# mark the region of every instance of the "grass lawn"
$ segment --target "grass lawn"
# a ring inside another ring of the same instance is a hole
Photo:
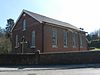
[[[100,51],[100,48],[96,48],[92,50],[90,51]]]

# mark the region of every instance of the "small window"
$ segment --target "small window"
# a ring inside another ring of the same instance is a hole
[[[52,48],[56,48],[57,46],[57,30],[56,29],[52,29]]]
[[[63,38],[64,44],[65,49],[68,45],[67,46],[68,42],[67,44],[68,40],[68,32],[64,31],[64,37],[63,35],[64,40]]]
[[[26,30],[26,20],[24,18],[23,23],[23,31]]]
[[[16,44],[16,46],[14,47],[18,48],[19,47],[18,36],[17,34],[15,38]]]
[[[32,39],[31,44],[31,48],[35,48],[35,31],[32,31]]]

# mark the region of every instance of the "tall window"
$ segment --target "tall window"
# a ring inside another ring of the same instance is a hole
[[[16,43],[16,47],[15,45],[16,48],[19,47],[18,39],[18,35],[16,35],[15,39]]]
[[[52,29],[52,47],[55,48],[57,47],[57,30],[56,29]]]
[[[35,38],[35,31],[32,31],[32,39],[31,48],[35,48],[35,41],[36,43]]]
[[[77,32],[73,32],[72,41],[73,39],[73,47],[74,49],[77,45],[77,40],[76,42],[77,36]]]
[[[64,36],[63,42],[64,40],[64,47],[67,47],[68,45],[67,46],[68,42],[67,44],[68,40],[67,42],[68,38],[68,32],[64,31],[64,35],[63,38]]]
[[[24,18],[23,23],[23,31],[26,30],[26,20]]]
[[[82,34],[80,34],[80,47],[84,46],[83,45],[83,41]]]

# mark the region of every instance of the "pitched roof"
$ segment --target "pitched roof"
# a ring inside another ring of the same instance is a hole
[[[55,24],[57,25],[66,27],[74,29],[80,31],[80,29],[68,23],[67,23],[53,19],[39,14],[35,13],[25,10],[23,10],[21,14],[22,16],[23,12],[29,15],[34,18],[41,23],[44,22]],[[20,16],[19,17],[17,21],[19,20]],[[16,21],[16,23],[17,23],[17,22]],[[15,25],[16,25],[16,24],[15,23]]]

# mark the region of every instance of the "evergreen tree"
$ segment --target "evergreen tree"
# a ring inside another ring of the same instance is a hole
[[[9,38],[10,38],[11,34],[11,31],[14,25],[14,20],[13,19],[9,19],[7,20],[6,31],[6,37]]]

